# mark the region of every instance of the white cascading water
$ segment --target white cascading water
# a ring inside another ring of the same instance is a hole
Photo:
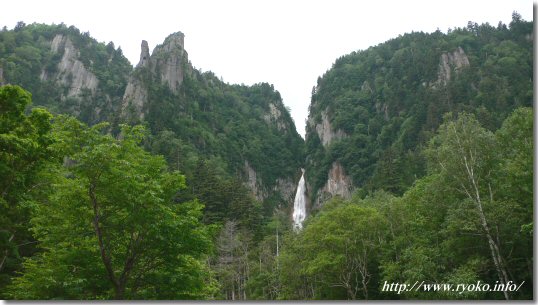
[[[302,224],[306,217],[306,197],[305,190],[304,169],[302,175],[298,185],[296,195],[294,200],[293,219],[293,225],[295,230],[302,230]]]

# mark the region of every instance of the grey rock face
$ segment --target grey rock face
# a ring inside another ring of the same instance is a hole
[[[94,93],[98,85],[98,80],[96,76],[86,68],[82,62],[78,60],[79,56],[79,52],[68,37],[58,34],[54,38],[51,44],[51,51],[54,53],[58,53],[63,49],[63,55],[61,60],[58,65],[58,72],[53,75],[48,75],[44,70],[41,76],[41,80],[46,80],[53,79],[60,84],[69,87],[67,97],[78,97],[83,89],[87,89]]]
[[[322,203],[328,200],[328,199],[337,195],[342,197],[345,199],[350,199],[353,192],[352,182],[351,178],[346,175],[343,166],[337,161],[333,162],[328,175],[327,181],[323,188],[318,191],[316,198],[316,207],[320,207]]]
[[[137,67],[147,67],[149,64],[150,55],[149,50],[148,42],[145,40],[143,40],[141,44],[141,53],[139,62],[137,65]]]
[[[263,115],[263,120],[268,124],[275,124],[278,130],[286,132],[289,128],[284,122],[282,118],[282,113],[272,101],[270,104],[269,102],[269,112]]]
[[[139,118],[137,119],[144,119],[144,112],[143,108],[148,99],[147,87],[136,77],[131,76],[125,90],[122,103],[122,116],[126,117],[131,114],[133,114]]]
[[[291,178],[282,179],[284,178],[279,178],[278,177],[276,186],[274,187],[274,191],[280,192],[280,193],[285,201],[286,202],[293,202],[296,189],[297,185],[296,181],[295,183]]]
[[[321,123],[315,124],[315,129],[323,145],[324,146],[328,146],[331,142],[347,137],[347,134],[342,131],[343,130],[338,130],[334,131],[330,122],[329,119],[328,109],[321,112]]]
[[[51,44],[51,51],[54,53],[58,53],[60,47],[64,45],[66,37],[60,34],[59,34],[55,36]]]
[[[122,117],[134,116],[142,120],[146,114],[144,108],[148,101],[148,81],[165,83],[172,92],[178,93],[184,78],[187,68],[187,73],[191,69],[188,60],[188,55],[184,48],[184,33],[178,32],[171,35],[165,39],[164,43],[155,47],[151,55],[149,53],[149,47],[147,41],[143,40],[141,44],[141,49],[140,60],[136,67],[135,73],[129,79],[122,102]],[[150,77],[142,80],[141,76],[144,73]]]
[[[252,192],[252,193],[256,198],[256,199],[261,201],[267,197],[267,195],[262,189],[260,186],[262,183],[261,179],[257,178],[257,174],[255,170],[252,168],[247,160],[245,160],[244,163],[244,167],[246,175],[247,180],[246,181],[246,185]]]
[[[251,191],[257,200],[262,201],[266,199],[270,195],[271,191],[266,188],[264,188],[264,184],[260,177],[258,177],[257,172],[251,166],[247,160],[245,160],[243,170],[244,168],[245,180],[245,184]],[[297,181],[290,177],[284,178],[277,178],[276,183],[272,188],[272,192],[276,192],[280,194],[284,200],[285,203],[292,204],[294,200],[295,193],[297,185]]]
[[[167,84],[170,89],[176,94],[183,81],[185,71],[184,71],[183,67],[188,61],[187,54],[184,48],[184,33],[178,32],[166,38],[163,44],[155,47],[153,51],[150,64],[152,72],[160,76],[161,81]]]
[[[470,66],[469,60],[464,51],[460,46],[456,50],[451,53],[444,53],[441,55],[438,74],[438,78],[437,83],[445,85],[451,80],[452,74],[452,68],[456,74],[464,68]]]

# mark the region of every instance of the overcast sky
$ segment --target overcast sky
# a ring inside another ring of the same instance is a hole
[[[280,93],[286,106],[290,108],[299,133],[303,135],[311,91],[318,77],[330,68],[335,59],[356,50],[365,49],[407,32],[416,31],[432,32],[438,29],[446,33],[448,28],[463,27],[470,21],[479,23],[488,22],[495,26],[501,21],[509,24],[513,10],[519,12],[525,20],[533,20],[533,0],[481,1],[470,0],[432,1],[353,1],[337,0],[315,1],[277,0],[252,0],[132,1],[94,0],[90,1],[42,0],[3,1],[0,7],[0,25],[12,29],[17,21],[74,25],[84,32],[88,31],[97,41],[106,42],[112,41],[120,47],[134,66],[139,60],[141,40],[147,40],[151,50],[172,32],[182,31],[185,35],[185,48],[193,65],[203,71],[211,70],[226,82],[250,84],[265,82],[273,84]]]

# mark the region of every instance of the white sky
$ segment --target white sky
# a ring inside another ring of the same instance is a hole
[[[250,84],[265,82],[273,84],[280,93],[286,106],[290,107],[299,133],[304,136],[305,121],[307,117],[311,91],[318,77],[328,70],[336,59],[355,50],[364,49],[411,31],[433,32],[438,28],[445,33],[448,28],[463,27],[470,21],[479,23],[488,22],[495,26],[501,21],[509,24],[513,10],[519,12],[525,20],[533,20],[533,0],[485,1],[481,0],[421,1],[366,1],[328,0],[324,1],[262,0],[121,1],[107,0],[78,1],[56,0],[18,0],[3,2],[0,7],[0,26],[14,27],[17,21],[74,25],[83,32],[89,31],[92,37],[103,42],[113,41],[116,46],[120,46],[128,59],[135,66],[139,60],[141,40],[147,40],[151,50],[172,32],[182,31],[185,35],[185,48],[194,67],[206,71],[211,70],[226,82]]]

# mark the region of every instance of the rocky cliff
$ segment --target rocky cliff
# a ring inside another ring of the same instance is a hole
[[[34,104],[47,107],[53,112],[73,114],[86,123],[93,124],[105,120],[114,121],[119,107],[132,66],[123,55],[121,49],[115,47],[113,43],[105,44],[98,42],[87,33],[82,33],[74,27],[68,27],[63,24],[50,26],[40,24],[24,25],[16,31],[0,31],[0,83],[9,83],[21,85],[32,93]]]
[[[252,192],[252,193],[256,198],[256,199],[261,201],[265,199],[267,197],[267,193],[266,192],[263,188],[263,182],[259,179],[257,178],[257,174],[255,170],[252,168],[247,160],[245,160],[244,163],[244,171],[246,178],[245,184]]]
[[[269,111],[265,114],[263,116],[264,121],[268,124],[274,124],[277,128],[278,130],[283,131],[289,130],[290,126],[287,126],[283,120],[282,110],[279,109],[275,103],[271,102],[269,104]]]
[[[141,44],[141,53],[139,62],[136,67],[134,72],[130,77],[123,97],[121,109],[122,109],[121,117],[128,120],[137,119],[142,120],[147,112],[148,94],[149,87],[154,83],[164,84],[172,93],[177,94],[185,76],[185,73],[192,73],[192,67],[188,61],[188,55],[184,48],[184,34],[180,32],[169,35],[162,44],[156,46],[150,56],[147,41],[143,40]]]
[[[165,39],[164,43],[155,47],[149,60],[149,65],[150,69],[160,80],[160,81],[165,83],[172,92],[177,93],[184,79],[184,74],[192,69],[188,63],[188,55],[184,48],[184,34],[180,32],[172,34]]]
[[[342,165],[338,160],[334,160],[331,165],[324,180],[325,182],[321,188],[318,188],[314,196],[312,196],[315,200],[313,206],[316,207],[320,207],[323,202],[337,195],[347,199],[349,199],[353,190],[353,184],[351,179],[345,172],[345,170]],[[348,137],[348,136],[343,130],[335,128],[331,122],[332,117],[329,110],[329,106],[321,112],[319,116],[310,115],[307,121],[307,130],[309,131],[306,135],[308,141],[310,137],[316,137],[319,141],[324,150],[330,149],[330,146]],[[312,189],[311,184],[307,182],[308,189]],[[315,121],[317,116],[319,121]]]
[[[57,66],[57,73],[50,73],[43,69],[40,77],[42,81],[52,80],[59,85],[68,89],[65,98],[78,98],[85,89],[89,91],[91,95],[94,95],[99,82],[96,76],[85,67],[83,63],[79,60],[80,56],[80,50],[76,48],[70,38],[62,34],[57,34],[51,42],[51,54],[62,54],[61,59]]]
[[[122,101],[120,119],[132,123],[146,121],[154,132],[158,133],[162,130],[170,130],[193,150],[197,151],[205,158],[212,158],[217,156],[227,163],[227,170],[241,177],[244,183],[258,200],[285,200],[287,205],[293,202],[293,194],[296,182],[296,173],[300,170],[302,159],[302,141],[296,131],[294,123],[285,107],[279,93],[269,84],[258,84],[251,87],[225,84],[210,72],[203,73],[193,68],[188,59],[188,54],[184,46],[184,35],[180,31],[169,36],[149,54],[148,42],[142,41],[140,59],[129,79]]]
[[[329,109],[327,108],[321,112],[321,122],[315,122],[313,118],[307,121],[307,124],[310,124],[316,132],[323,146],[328,146],[333,142],[341,139],[347,137],[346,133],[339,129],[335,130],[330,122]]]
[[[459,47],[452,52],[446,52],[441,55],[440,59],[438,75],[438,79],[436,83],[441,85],[446,86],[451,79],[453,73],[460,73],[462,69],[470,65],[469,60],[464,51],[461,47]]]
[[[202,73],[192,67],[185,49],[185,35],[180,32],[171,34],[151,52],[146,41],[142,41],[139,61],[134,69],[119,49],[111,42],[107,44],[97,42],[87,33],[82,33],[76,28],[63,25],[52,25],[33,24],[13,30],[0,31],[0,84],[6,83],[19,84],[32,93],[34,104],[46,107],[54,113],[65,113],[73,115],[89,124],[105,121],[111,122],[111,131],[117,132],[119,124],[126,123],[131,124],[144,123],[152,134],[145,146],[154,153],[164,155],[173,167],[192,177],[199,160],[207,160],[219,175],[240,177],[258,199],[265,202],[267,211],[278,205],[286,206],[293,203],[293,194],[304,158],[303,141],[296,131],[294,123],[279,94],[272,85],[262,83],[251,86],[225,84],[211,72]]]
[[[135,74],[136,72],[141,73],[140,70],[145,69],[149,70],[150,55],[147,41],[143,40],[141,44],[141,51],[139,63],[136,65],[135,72],[130,77],[122,100],[121,115],[124,118],[130,115],[137,116],[140,120],[144,119],[144,110],[143,108],[148,99],[148,89],[146,84],[142,80],[139,74]]]
[[[333,162],[329,171],[327,175],[327,179],[325,185],[320,189],[318,191],[315,197],[316,199],[314,206],[318,208],[327,200],[335,196],[339,196],[345,199],[350,199],[354,189],[352,181],[350,177],[346,175],[345,170],[342,166],[339,161]]]
[[[489,129],[494,130],[499,127],[503,119],[516,107],[532,105],[532,61],[532,41],[528,38],[532,30],[530,24],[515,24],[514,29],[505,27],[494,28],[489,25],[475,25],[444,34],[440,32],[406,34],[373,47],[340,57],[318,81],[312,95],[306,129],[306,179],[314,205],[320,205],[331,197],[337,195],[347,198],[356,190],[360,190],[359,194],[366,194],[380,189],[400,195],[419,177],[425,174],[423,148],[442,121],[445,113],[471,112]]]

